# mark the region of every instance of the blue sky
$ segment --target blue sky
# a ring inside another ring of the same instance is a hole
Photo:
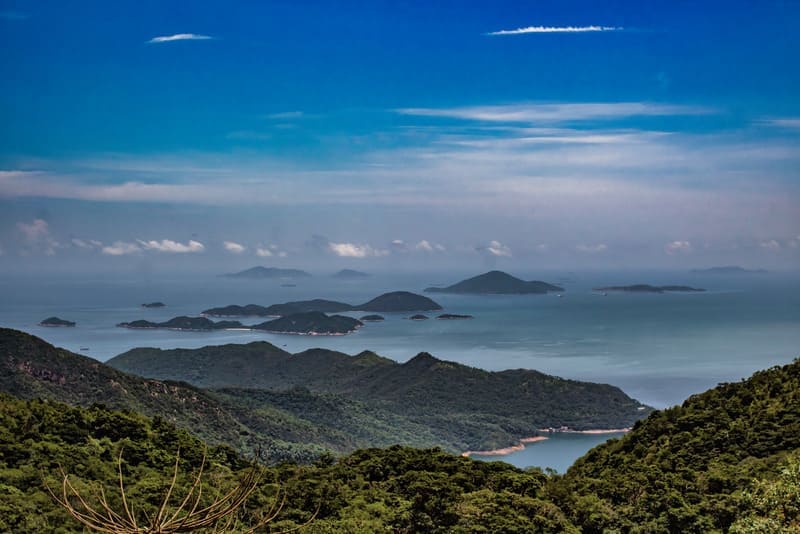
[[[800,40],[797,36],[800,4],[789,2],[69,2],[1,1],[0,6],[0,117],[0,267],[88,265],[116,268],[130,260],[173,266],[270,264],[313,268],[319,264],[377,268],[491,264],[519,269],[633,266],[679,268],[729,263],[793,270],[800,262]]]

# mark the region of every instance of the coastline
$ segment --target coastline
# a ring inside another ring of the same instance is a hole
[[[526,437],[520,439],[518,444],[502,448],[480,451],[466,451],[461,453],[461,457],[482,456],[503,456],[524,450],[527,444],[539,442],[549,439],[547,435],[538,435],[534,436]],[[597,429],[583,430],[561,429],[550,428],[548,429],[539,429],[539,432],[544,434],[567,433],[593,435],[598,435],[624,433],[630,432],[631,428],[612,429]]]
[[[532,436],[520,439],[518,444],[503,448],[481,451],[466,451],[461,453],[461,457],[480,456],[501,456],[523,450],[527,444],[543,441],[549,439],[547,436]]]

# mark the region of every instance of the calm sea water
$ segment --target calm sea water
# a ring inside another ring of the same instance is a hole
[[[103,361],[139,345],[169,348],[265,340],[294,352],[317,346],[354,354],[367,349],[402,362],[425,350],[438,357],[490,370],[529,368],[564,377],[614,384],[639,401],[659,408],[681,403],[685,398],[724,381],[736,381],[759,369],[790,362],[800,354],[800,276],[776,274],[725,276],[649,272],[645,273],[514,273],[529,279],[541,279],[565,286],[564,296],[484,296],[430,295],[449,312],[471,314],[473,321],[407,321],[404,314],[387,314],[385,323],[370,323],[356,333],[340,337],[285,336],[251,332],[223,332],[203,333],[120,329],[114,324],[137,319],[165,320],[178,315],[196,315],[206,307],[249,303],[266,304],[311,298],[326,298],[358,304],[389,290],[421,291],[425,286],[452,283],[474,273],[399,275],[377,275],[365,281],[344,282],[322,275],[296,282],[296,287],[281,287],[280,280],[244,281],[208,276],[86,277],[0,276],[0,325],[30,332],[56,345]],[[517,465],[536,463],[560,470],[596,443],[598,438],[572,435],[531,445],[524,451],[503,458]],[[705,293],[677,294],[597,294],[592,287],[633,283],[685,284],[707,288]],[[36,326],[39,321],[53,315],[79,323],[76,328],[48,328]],[[157,300],[167,303],[166,309],[142,309],[139,304]],[[261,322],[260,318],[247,318],[244,323]]]

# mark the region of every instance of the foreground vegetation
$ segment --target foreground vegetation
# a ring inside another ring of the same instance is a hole
[[[232,530],[255,524],[277,503],[284,503],[275,519],[263,528],[268,531],[297,527],[312,519],[309,532],[638,532],[658,533],[727,532],[800,532],[800,360],[792,364],[763,371],[740,383],[726,384],[686,400],[683,406],[653,413],[626,436],[593,449],[563,476],[547,475],[536,469],[524,471],[503,463],[474,461],[438,450],[398,447],[360,450],[338,460],[326,455],[307,465],[286,463],[261,468],[259,486],[232,519]],[[58,403],[0,395],[0,532],[75,532],[81,528],[48,494],[46,487],[58,487],[62,467],[83,495],[97,484],[104,485],[106,495],[115,495],[117,457],[122,450],[122,468],[128,495],[140,514],[154,514],[168,488],[176,451],[180,450],[180,473],[174,499],[186,493],[205,456],[207,464],[204,495],[209,502],[249,473],[252,465],[228,446],[210,447],[162,418],[150,419],[132,412],[114,411],[100,405],[78,408]]]

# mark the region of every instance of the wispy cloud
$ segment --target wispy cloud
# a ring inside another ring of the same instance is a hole
[[[771,126],[775,126],[783,128],[796,129],[800,129],[800,117],[786,117],[784,118],[766,119],[760,122]]]
[[[145,43],[152,44],[189,40],[211,40],[215,38],[211,36],[191,33],[181,33],[165,36],[158,36],[150,39]]]
[[[591,25],[589,26],[533,26],[523,27],[511,30],[501,30],[487,33],[484,35],[495,36],[501,36],[527,34],[556,33],[575,33],[598,32],[611,32],[624,30],[624,27],[607,26]]]
[[[680,116],[712,114],[714,110],[707,107],[643,102],[620,102],[616,103],[596,102],[590,103],[530,103],[482,106],[471,106],[447,108],[405,108],[394,110],[398,113],[405,115],[435,117],[490,122],[525,123],[553,123],[582,120],[606,120],[642,116]]]
[[[46,255],[51,256],[56,254],[56,249],[62,246],[51,236],[48,223],[42,219],[35,219],[30,223],[20,222],[16,224],[17,229],[22,235],[26,248],[26,252],[42,252]]]

